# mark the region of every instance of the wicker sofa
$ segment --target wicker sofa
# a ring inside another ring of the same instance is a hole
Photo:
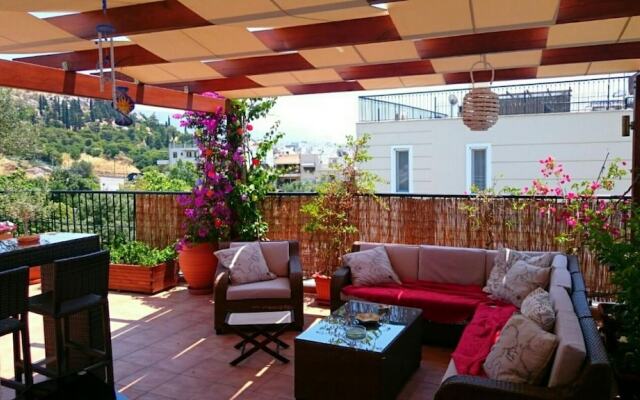
[[[290,310],[293,314],[294,322],[290,327],[301,332],[304,323],[303,306],[303,280],[302,269],[299,256],[299,245],[297,241],[272,241],[270,242],[261,242],[260,245],[268,267],[278,278],[273,280],[239,285],[230,285],[228,270],[220,265],[217,266],[214,285],[214,326],[217,334],[225,333],[225,318],[229,313],[238,312],[252,312]],[[242,242],[220,243],[219,249],[243,245]]]
[[[552,271],[552,285],[564,286],[563,293],[567,293],[568,307],[577,319],[584,342],[585,355],[584,362],[576,367],[575,378],[569,383],[552,387],[510,383],[478,376],[458,375],[452,359],[436,394],[435,399],[466,399],[471,398],[494,399],[607,399],[612,397],[612,371],[588,304],[585,285],[576,256],[563,256],[557,260],[564,260],[568,274],[564,273],[567,279],[556,278],[554,282],[555,267]],[[483,286],[491,270],[496,251],[433,246],[417,246],[384,244],[393,268],[403,282],[429,280],[445,284],[454,283]],[[336,309],[346,300],[354,298],[377,301],[366,296],[367,291],[356,291],[351,284],[349,267],[341,267],[333,276],[331,292],[332,309]],[[443,344],[442,338],[448,338],[444,343],[455,346],[468,320],[450,324],[424,319],[425,341]],[[382,244],[376,243],[355,243],[353,251],[366,250]],[[406,305],[405,297],[399,295],[396,302],[392,300],[387,302],[403,305],[416,306],[415,302]],[[424,316],[429,316],[428,310],[423,308]],[[447,307],[438,303],[437,307]]]

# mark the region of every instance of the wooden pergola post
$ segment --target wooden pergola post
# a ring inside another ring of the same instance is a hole
[[[633,201],[636,205],[640,205],[640,73],[635,76],[634,106],[633,121],[632,144],[632,197]]]

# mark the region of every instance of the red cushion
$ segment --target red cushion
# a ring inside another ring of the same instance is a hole
[[[473,285],[463,285],[422,281],[414,281],[401,284],[392,283],[369,287],[346,286],[342,291],[344,295],[374,302],[419,308],[423,310],[423,318],[435,322],[447,324],[460,323],[469,320],[473,315],[476,308],[479,304],[489,302],[488,295],[483,292],[481,286]]]
[[[496,305],[482,304],[478,306],[473,318],[471,322],[466,326],[461,338],[455,350],[452,355],[458,375],[485,375],[482,366],[492,347],[498,339],[502,329],[512,315],[517,309],[514,305],[501,303]]]

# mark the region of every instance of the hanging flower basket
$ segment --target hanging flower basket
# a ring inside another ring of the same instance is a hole
[[[479,61],[472,65],[470,73],[472,84],[472,89],[465,96],[463,100],[463,106],[462,113],[463,123],[473,131],[486,131],[490,128],[497,122],[499,113],[499,96],[488,87],[476,88],[473,72],[476,65],[482,63],[491,68],[491,77],[490,86],[493,82],[495,77],[495,72],[491,64]]]

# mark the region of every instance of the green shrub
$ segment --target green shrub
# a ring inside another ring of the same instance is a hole
[[[131,241],[129,242],[114,244],[110,249],[110,258],[112,263],[138,265],[146,267],[151,267],[164,262],[175,259],[176,255],[173,246],[169,246],[163,249],[154,248],[145,243],[138,241]]]

